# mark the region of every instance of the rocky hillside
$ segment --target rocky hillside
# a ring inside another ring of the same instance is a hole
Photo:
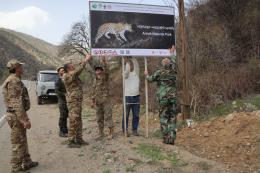
[[[53,69],[58,65],[62,64],[62,60],[57,57],[58,51],[57,47],[51,44],[44,41],[23,33],[17,32],[11,30],[0,28],[0,80],[6,76],[7,72],[5,66],[9,59],[15,58],[21,61],[26,63],[25,66],[25,77],[31,79],[35,77],[37,71],[44,69]]]

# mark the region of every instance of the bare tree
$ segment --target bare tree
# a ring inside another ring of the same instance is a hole
[[[71,60],[72,59],[76,59],[71,57],[72,55],[78,58],[79,57],[84,56],[88,53],[90,52],[90,43],[89,26],[87,21],[84,17],[81,21],[75,23],[72,27],[70,32],[66,35],[65,36],[63,41],[60,47],[59,52],[59,56],[62,57],[66,57]],[[86,69],[92,79],[94,78],[94,71],[93,67],[96,60],[94,59],[93,59],[89,62],[89,65]]]
[[[73,25],[71,30],[65,37],[60,49],[59,53],[61,56],[68,55],[72,55],[76,53],[85,56],[87,52],[88,53],[89,53],[90,45],[90,43],[89,28],[87,20],[83,19],[82,21],[77,22]]]

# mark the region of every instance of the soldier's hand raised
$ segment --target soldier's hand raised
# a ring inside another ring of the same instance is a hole
[[[174,54],[175,50],[175,46],[173,44],[171,48],[169,48],[170,53],[173,54]]]
[[[106,58],[104,57],[103,56],[100,60],[103,65],[107,64]]]
[[[145,70],[144,73],[145,76],[148,76],[149,74],[147,70]]]
[[[86,54],[85,60],[86,62],[90,60],[92,58],[90,54]]]

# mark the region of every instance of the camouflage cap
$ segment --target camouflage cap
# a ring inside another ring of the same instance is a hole
[[[176,59],[174,57],[174,59],[166,57],[167,58],[163,58],[161,62],[166,61],[166,60],[172,65],[176,64]]]
[[[100,69],[103,70],[103,65],[99,63],[99,64],[94,65],[94,69],[96,70]]]
[[[167,58],[163,58],[161,61],[162,65],[164,63],[171,64],[171,62],[170,58],[166,57]]]
[[[17,65],[21,65],[25,64],[15,59],[11,59],[10,62],[9,60],[6,66],[9,70],[11,70],[15,68],[16,68]]]
[[[64,66],[59,66],[56,70],[58,73],[60,69],[64,68]]]

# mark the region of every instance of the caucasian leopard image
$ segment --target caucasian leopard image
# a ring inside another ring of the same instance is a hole
[[[133,32],[132,26],[131,24],[123,23],[106,23],[102,25],[98,28],[98,30],[97,34],[95,38],[95,43],[97,44],[100,38],[104,36],[108,39],[111,39],[111,36],[108,34],[112,34],[115,35],[116,39],[119,41],[123,41],[128,42],[128,41],[125,36],[125,32],[127,31],[129,32]]]

